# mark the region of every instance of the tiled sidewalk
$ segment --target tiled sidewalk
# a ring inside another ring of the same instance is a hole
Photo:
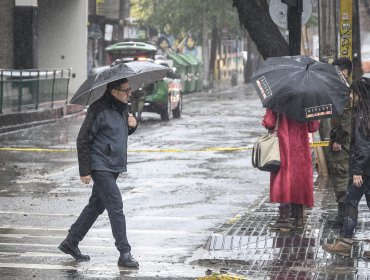
[[[212,236],[208,240],[203,249],[198,250],[197,263],[206,267],[215,272],[230,273],[252,279],[293,279],[302,280],[315,279],[319,280],[340,279],[365,279],[370,280],[370,262],[362,258],[363,250],[370,250],[370,212],[364,200],[360,203],[359,212],[359,220],[355,235],[356,243],[353,249],[351,257],[347,258],[326,253],[321,247],[328,242],[333,242],[339,231],[338,227],[334,228],[326,221],[330,217],[334,217],[336,213],[336,205],[333,192],[329,189],[315,189],[315,208],[305,210],[306,223],[303,230],[292,230],[286,233],[270,230],[269,223],[274,222],[277,216],[277,204],[269,204],[269,194],[265,193],[255,204],[250,206],[248,210],[224,226]]]

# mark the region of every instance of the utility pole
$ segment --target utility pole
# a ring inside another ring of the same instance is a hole
[[[353,0],[353,4],[352,8],[353,12],[353,19],[352,21],[353,25],[352,29],[353,33],[352,50],[353,58],[353,72],[352,76],[353,80],[355,80],[362,76],[363,72],[362,73],[361,56],[361,47],[360,28],[359,9],[359,5],[358,0]]]
[[[125,12],[126,0],[119,0],[119,17],[118,40],[121,41],[124,39],[124,30],[125,16]]]
[[[340,17],[339,21],[340,31],[340,44],[339,57],[347,57],[352,60],[353,64],[353,71],[352,78],[355,79],[359,78],[362,74],[361,63],[361,46],[360,37],[359,14],[359,7],[358,0],[340,0]]]
[[[320,61],[324,61],[330,63],[337,57],[338,50],[337,29],[337,16],[336,18],[337,11],[336,0],[327,0],[325,1],[318,1],[318,8],[319,16],[318,20],[319,30],[319,57]]]
[[[324,1],[318,1],[318,8],[319,16],[318,20],[319,30],[319,60],[324,62],[331,63],[337,58],[338,50],[338,43],[337,36],[338,32],[337,27],[337,7],[336,0],[326,0]],[[316,147],[314,151],[316,154],[319,174],[317,180],[320,187],[327,187],[329,182],[328,175],[329,177],[328,164],[328,147]],[[330,133],[330,123],[329,119],[324,119],[320,121],[320,129],[319,131],[321,140],[325,141],[330,139],[329,131]]]
[[[353,38],[352,40],[353,32],[352,28],[353,26],[353,5],[352,0],[340,0],[339,24],[339,36],[340,40],[339,45],[339,57],[346,57],[352,60],[352,44]]]
[[[288,13],[287,15],[288,19],[289,41],[289,51],[290,55],[294,56],[295,55],[300,55],[301,49],[301,25],[303,8],[303,4],[302,0],[282,0],[282,3],[284,3],[288,5]]]

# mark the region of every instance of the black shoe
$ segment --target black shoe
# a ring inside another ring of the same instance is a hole
[[[126,267],[137,268],[139,267],[139,263],[133,258],[130,252],[126,253],[121,253],[121,254],[118,260],[118,266]]]
[[[70,255],[79,261],[89,261],[90,259],[91,258],[87,255],[82,255],[78,247],[79,246],[74,246],[70,244],[67,240],[65,240],[59,245],[58,249],[65,253]]]
[[[336,228],[341,228],[343,225],[343,221],[345,220],[341,217],[337,216],[334,218],[328,219],[327,222],[331,227]]]

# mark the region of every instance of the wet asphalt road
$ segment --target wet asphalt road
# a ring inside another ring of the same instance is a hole
[[[29,147],[66,149],[71,151],[0,151],[0,271],[1,279],[113,279],[128,278],[145,279],[154,277],[164,279],[204,277],[206,268],[193,263],[195,254],[215,231],[248,207],[268,186],[268,173],[256,172],[250,165],[250,150],[230,152],[224,151],[193,151],[211,147],[248,147],[264,130],[260,125],[263,112],[259,99],[250,86],[241,85],[230,89],[184,95],[183,117],[165,122],[160,121],[159,115],[144,113],[139,129],[129,140],[128,172],[119,176],[118,183],[122,193],[130,243],[134,257],[140,262],[140,270],[119,269],[116,264],[118,256],[111,233],[109,221],[105,211],[80,245],[82,251],[90,255],[91,262],[79,263],[59,251],[57,247],[86,203],[91,189],[79,182],[75,141],[83,117],[71,118],[51,124],[0,135],[0,147]],[[185,149],[185,152],[152,152],[147,149]]]

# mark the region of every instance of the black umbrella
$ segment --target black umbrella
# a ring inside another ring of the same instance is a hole
[[[101,97],[104,93],[106,89],[106,85],[110,82],[118,80],[123,78],[127,78],[133,91],[137,90],[145,84],[151,83],[163,79],[167,74],[170,69],[168,67],[147,61],[132,61],[134,62],[119,63],[103,71],[88,78],[80,87],[71,99],[70,102],[72,104],[89,105]]]
[[[315,60],[307,56],[291,56],[289,57],[270,57],[265,62],[252,77],[251,80],[265,108],[269,108],[276,112],[283,113],[291,118],[301,122],[324,118],[332,117],[341,115],[345,107],[349,97],[349,85],[337,66],[335,66]]]

